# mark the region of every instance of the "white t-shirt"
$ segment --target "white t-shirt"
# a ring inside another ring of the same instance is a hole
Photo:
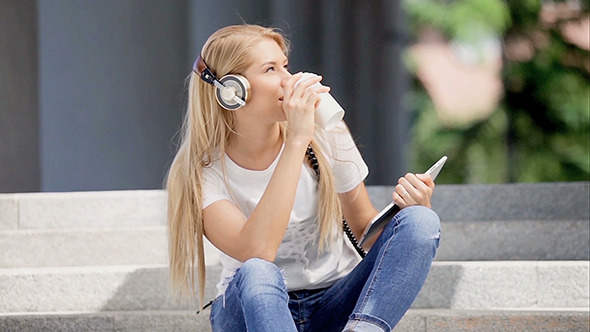
[[[318,252],[319,223],[317,219],[318,203],[318,187],[314,171],[309,167],[303,167],[297,188],[294,206],[287,229],[278,250],[274,263],[281,269],[289,291],[303,289],[315,289],[327,287],[349,273],[360,261],[352,246],[340,228],[335,225],[332,230],[332,241],[325,248],[322,253]],[[203,209],[219,200],[227,200],[235,204],[248,218],[258,203],[277,165],[282,149],[278,156],[267,169],[259,171],[244,169],[227,157],[221,159],[204,169],[203,196]],[[339,193],[348,192],[360,184],[368,174],[368,169],[345,125],[342,121],[337,127],[328,132],[323,132],[323,137],[315,136],[333,169],[335,189]],[[220,281],[217,286],[219,295],[223,294],[229,282],[242,263],[222,252],[220,259],[223,267]],[[227,186],[224,180],[221,162],[225,162]]]

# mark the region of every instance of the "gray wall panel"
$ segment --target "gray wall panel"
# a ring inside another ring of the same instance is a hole
[[[185,1],[128,1],[39,1],[41,152],[42,190],[47,191],[160,188],[174,149],[169,141],[180,125],[181,101],[187,44],[187,17]]]

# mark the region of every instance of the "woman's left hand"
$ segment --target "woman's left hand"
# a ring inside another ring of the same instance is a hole
[[[415,174],[409,173],[399,179],[394,191],[392,194],[394,203],[398,205],[402,209],[408,206],[417,205],[425,206],[431,209],[431,199],[435,185],[430,175],[426,174]]]

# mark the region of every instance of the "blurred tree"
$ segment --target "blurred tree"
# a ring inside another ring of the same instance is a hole
[[[490,183],[513,182],[588,181],[590,176],[589,146],[590,116],[590,75],[588,30],[589,2],[571,1],[552,2],[537,0],[510,1],[492,0],[405,0],[405,8],[411,21],[410,31],[415,43],[424,43],[434,31],[464,64],[471,66],[486,66],[486,56],[490,57],[490,48],[485,47],[485,42],[497,38],[502,71],[497,72],[503,86],[503,97],[491,111],[464,121],[444,121],[440,108],[428,92],[430,82],[420,75],[420,64],[410,52],[407,62],[414,75],[413,87],[408,101],[414,115],[413,140],[410,159],[413,163],[412,169],[424,169],[445,153],[450,159],[437,183]]]

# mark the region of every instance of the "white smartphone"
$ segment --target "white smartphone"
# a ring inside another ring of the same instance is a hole
[[[371,220],[365,229],[359,241],[359,245],[362,247],[368,240],[377,234],[380,230],[386,226],[396,213],[400,211],[400,209],[396,204],[392,202],[387,206],[376,216]],[[447,160],[447,156],[443,156],[424,173],[426,174],[430,174],[434,182],[444,165]]]

